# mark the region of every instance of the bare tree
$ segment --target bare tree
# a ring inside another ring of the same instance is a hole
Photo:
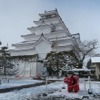
[[[81,55],[81,59],[79,61],[79,65],[78,63],[79,68],[82,68],[84,60],[86,57],[86,56],[90,56],[94,55],[95,51],[94,53],[95,49],[97,49],[98,41],[96,40],[92,40],[90,41],[83,41],[80,47]]]

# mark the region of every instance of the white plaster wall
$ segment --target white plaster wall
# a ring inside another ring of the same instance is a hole
[[[26,48],[31,49],[33,46],[33,44],[29,44],[25,45],[20,45],[16,46],[16,50],[17,50],[28,49]]]
[[[66,46],[68,47],[62,47],[52,48],[52,51],[58,51],[56,52],[64,51],[68,51],[72,50],[72,47],[70,46]]]
[[[56,39],[58,37],[65,37],[66,35],[67,34],[62,31],[58,32],[60,31],[57,32],[53,32],[49,34],[47,34],[44,36],[48,39],[49,38],[50,39],[51,38],[55,38]]]
[[[37,73],[36,74],[37,65],[36,67],[36,62],[31,62],[30,64],[31,72],[31,76],[35,77]]]
[[[29,50],[25,51],[21,50],[23,51],[9,51],[11,52],[11,56],[20,56],[23,55],[21,56],[26,55],[32,55],[36,54],[36,51],[34,50]]]
[[[58,18],[50,18],[45,20],[44,20],[47,25],[54,24],[60,23],[59,22]]]
[[[41,25],[43,26],[39,26],[31,28],[31,35],[33,33],[37,35],[44,33],[50,33],[51,29],[51,27],[47,25]]]
[[[35,77],[36,75],[36,62],[29,62],[21,61],[17,61],[17,63],[14,63],[17,68],[18,68],[18,72],[16,76],[21,77],[31,77],[29,76]]]
[[[21,77],[36,77],[37,75],[41,75],[41,72],[43,68],[43,63],[37,62],[27,62],[23,61],[25,62],[20,61],[16,63],[18,63],[18,66],[15,62],[16,67],[18,67],[18,72],[16,76]]]
[[[66,46],[68,49],[68,45],[69,46],[73,44],[70,42],[69,42],[62,44],[63,43],[59,43],[59,46]]]
[[[51,32],[51,28],[49,27],[45,27],[47,28],[41,28],[36,30],[35,33],[37,35],[41,34],[40,35],[43,33],[44,34],[50,33]]]
[[[51,44],[43,40],[36,46],[36,51],[38,52],[39,56],[39,57],[44,59],[47,53],[51,51]]]
[[[56,24],[59,23],[59,19],[56,17],[57,18],[52,18],[44,19],[44,23],[48,25],[50,25],[52,22],[52,24]],[[36,22],[38,24],[36,25],[41,25],[41,22],[43,21],[40,20]]]
[[[25,41],[30,41],[35,40],[32,42],[34,42],[39,39],[40,36],[33,35],[35,36],[31,36],[25,37]]]
[[[56,26],[56,30],[63,30],[63,28],[60,24],[59,26]]]

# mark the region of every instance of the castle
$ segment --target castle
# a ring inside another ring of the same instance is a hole
[[[27,28],[30,32],[30,34],[22,35],[20,36],[25,40],[19,43],[13,44],[11,45],[16,48],[11,50],[10,50],[12,58],[13,57],[28,57],[33,58],[27,62],[19,60],[16,66],[18,65],[19,69],[19,75],[23,75],[28,76],[30,75],[34,77],[34,76],[38,75],[41,71],[43,67],[43,64],[41,62],[37,62],[37,60],[44,60],[48,52],[49,53],[51,51],[55,51],[59,52],[62,51],[66,51],[73,50],[77,56],[79,58],[80,58],[79,49],[79,44],[81,43],[80,39],[80,35],[79,33],[75,34],[71,34],[68,29],[64,23],[57,10],[55,9],[56,10],[48,11],[44,11],[44,13],[39,14],[40,18],[38,21],[34,21],[34,23],[37,25]]]

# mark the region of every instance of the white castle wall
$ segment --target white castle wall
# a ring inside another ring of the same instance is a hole
[[[39,62],[33,62],[23,61],[19,61],[16,63],[13,62],[16,67],[17,69],[18,67],[18,74],[17,72],[16,77],[20,77],[18,78],[23,77],[34,77],[32,78],[36,77],[36,76],[41,74],[41,70],[43,69],[43,64]]]
[[[53,19],[49,18],[48,19],[44,19],[44,23],[48,25],[52,24],[56,24],[59,23],[59,17],[58,19],[56,18],[51,18]],[[37,25],[41,25],[42,22],[43,24],[43,21],[41,20],[37,21],[36,22]]]
[[[23,51],[9,51],[11,52],[11,56],[19,56],[28,55],[32,55],[36,54],[35,50],[25,50],[27,51],[21,50]]]
[[[30,44],[24,45],[23,44],[21,45],[16,46],[16,50],[21,50],[28,49],[32,49],[32,45],[34,44]]]
[[[44,59],[47,53],[51,51],[51,44],[43,40],[36,46],[36,51],[38,52],[39,58],[40,58]]]

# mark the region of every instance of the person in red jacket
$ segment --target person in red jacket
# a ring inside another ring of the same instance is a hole
[[[68,89],[67,87],[68,92],[74,91],[73,90],[73,85],[72,87],[73,81],[69,74],[68,77],[66,74],[64,80],[64,82],[68,85]]]
[[[73,90],[74,92],[78,92],[79,90],[79,79],[77,75],[72,75],[71,77],[73,81],[72,86],[73,86]]]
[[[78,80],[78,76],[74,75],[73,72],[69,72],[68,77],[67,75],[65,76],[64,81],[68,86],[68,92],[73,92],[71,91],[78,92],[79,90],[79,85]]]

